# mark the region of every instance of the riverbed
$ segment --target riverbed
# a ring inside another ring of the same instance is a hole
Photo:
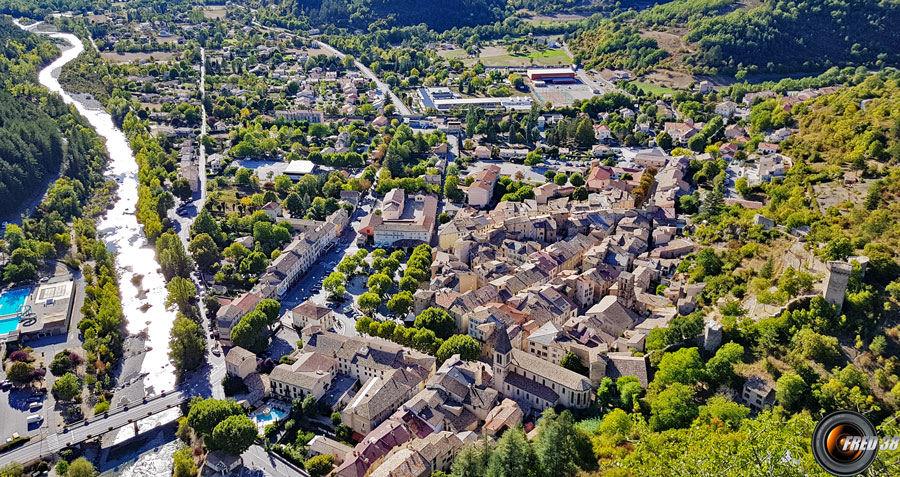
[[[176,313],[165,308],[166,294],[165,281],[155,257],[155,253],[136,218],[135,212],[138,196],[138,168],[133,153],[123,132],[115,126],[110,115],[103,108],[79,95],[70,94],[62,88],[58,80],[61,68],[84,51],[84,45],[74,34],[40,32],[70,44],[58,59],[39,72],[39,83],[51,91],[59,94],[67,104],[73,104],[77,110],[106,141],[109,158],[105,175],[118,183],[118,198],[98,224],[98,231],[108,248],[114,252],[124,315],[127,321],[127,331],[132,334],[144,333],[143,351],[128,358],[136,369],[135,358],[140,363],[138,376],[120,376],[120,386],[135,377],[144,376],[143,380],[138,379],[124,392],[117,392],[116,396],[123,394],[134,400],[174,388],[176,381],[174,369],[167,356],[169,335]],[[139,424],[142,429],[151,428],[178,417],[178,409],[143,419]],[[134,435],[128,426],[116,438],[117,443]],[[155,458],[153,468],[158,467],[159,460],[171,463],[171,455]],[[143,475],[139,469],[131,469],[135,475]],[[141,279],[132,281],[137,274]]]

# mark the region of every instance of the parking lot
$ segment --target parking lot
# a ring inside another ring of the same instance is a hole
[[[52,398],[45,401],[45,396],[38,397],[29,390],[12,389],[10,385],[0,386],[0,419],[2,423],[0,435],[0,442],[8,442],[15,433],[21,436],[34,436],[40,433],[41,429],[47,427],[48,407],[52,408]],[[41,415],[41,420],[30,424],[26,421],[29,415]],[[0,381],[4,381],[6,377],[4,372],[0,372]],[[37,402],[41,405],[33,405]]]

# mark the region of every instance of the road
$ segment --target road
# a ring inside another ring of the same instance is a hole
[[[290,463],[276,454],[267,452],[263,447],[254,444],[245,452],[241,456],[244,467],[256,469],[261,471],[268,477],[297,477],[295,476],[309,477],[309,474]]]
[[[206,154],[203,139],[207,134],[207,113],[205,109],[205,77],[206,73],[205,62],[205,48],[201,46],[201,64],[200,69],[201,77],[200,81],[201,103],[201,111],[202,115],[200,141],[199,166],[200,198],[195,204],[196,210],[201,210],[205,205],[207,194]]]
[[[157,414],[173,407],[177,407],[191,398],[195,393],[194,389],[183,388],[168,393],[164,396],[154,397],[145,404],[137,404],[131,407],[127,411],[111,412],[108,417],[99,416],[87,420],[87,425],[78,424],[70,426],[68,432],[60,431],[56,433],[48,434],[45,438],[32,441],[25,445],[0,455],[0,461],[24,463],[55,453],[68,446],[76,444],[101,435],[112,430],[129,425],[133,422],[145,417]]]
[[[355,66],[374,82],[380,90],[390,98],[394,105],[398,114],[402,116],[411,116],[414,114],[403,101],[393,93],[388,85],[379,79],[377,75],[359,61],[355,60]],[[340,58],[342,58],[346,55],[332,46],[325,43],[320,40],[316,40],[320,47],[329,51]]]

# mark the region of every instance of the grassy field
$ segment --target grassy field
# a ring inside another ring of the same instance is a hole
[[[459,59],[467,66],[471,66],[479,60],[486,66],[529,66],[534,65],[539,66],[570,65],[571,61],[563,50],[551,49],[543,51],[533,50],[517,53],[508,53],[504,47],[494,46],[488,46],[482,49],[478,58],[468,57],[464,50],[457,49],[453,50],[445,50],[438,53],[442,56],[449,59]]]
[[[638,87],[645,92],[651,94],[671,94],[675,92],[674,89],[659,85],[640,81],[631,81],[630,83]]]

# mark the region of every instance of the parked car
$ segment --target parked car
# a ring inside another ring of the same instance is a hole
[[[39,422],[43,420],[42,416],[38,414],[29,415],[26,419],[27,424],[31,424]]]

